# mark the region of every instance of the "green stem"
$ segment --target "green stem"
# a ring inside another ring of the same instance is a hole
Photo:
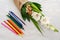
[[[55,32],[59,32],[53,25],[49,25],[51,30],[53,30]]]
[[[34,18],[30,17],[30,18],[36,27],[41,33],[42,35],[42,31],[38,23]]]

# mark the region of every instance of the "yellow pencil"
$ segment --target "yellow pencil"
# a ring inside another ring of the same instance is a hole
[[[19,31],[18,32],[22,34],[23,35],[24,34],[22,30],[11,20],[6,20],[13,26],[14,26],[15,29]]]
[[[17,33],[18,33],[18,36],[19,34],[22,38],[22,34],[19,33],[8,21],[3,21],[8,25]]]

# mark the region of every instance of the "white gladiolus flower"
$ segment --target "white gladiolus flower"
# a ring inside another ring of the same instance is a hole
[[[45,25],[50,24],[50,23],[47,17],[42,17],[40,21],[41,23],[41,24]]]
[[[39,21],[40,19],[41,14],[36,12],[34,12],[33,11],[32,16],[36,21]]]

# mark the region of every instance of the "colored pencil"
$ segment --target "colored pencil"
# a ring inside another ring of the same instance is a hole
[[[19,22],[18,20],[15,16],[10,13],[9,15],[13,18],[14,18],[16,22],[18,22],[19,25],[20,23],[20,28],[21,26],[23,29],[23,24],[22,26],[21,22]]]
[[[7,21],[3,21],[12,28],[18,35],[22,36],[11,24]]]
[[[23,26],[20,20],[17,20],[19,19],[15,16],[14,16],[12,12],[9,12],[9,14],[14,20],[15,18],[15,20],[20,26],[23,30],[24,30]]]
[[[23,29],[23,26],[21,22],[21,21],[18,20],[16,16],[14,16],[12,12],[9,12],[9,15],[15,19],[21,26]]]
[[[8,25],[3,22],[1,24],[6,28],[8,29],[17,35],[17,33],[8,26]]]
[[[22,28],[22,27],[14,18],[9,15],[6,16],[11,19],[18,27],[24,30],[24,28]]]
[[[26,25],[20,18],[11,11],[8,11],[15,16],[18,20],[19,21],[20,21],[25,25]]]
[[[14,26],[14,28],[18,30],[21,34],[24,34],[22,30],[11,20],[7,20],[10,24]]]

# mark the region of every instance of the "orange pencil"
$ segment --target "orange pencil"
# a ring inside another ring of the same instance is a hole
[[[11,27],[18,35],[23,36],[11,25],[8,21],[4,21],[7,25]]]
[[[14,28],[20,32],[22,34],[24,34],[22,30],[11,20],[7,20],[13,27],[14,25]]]

